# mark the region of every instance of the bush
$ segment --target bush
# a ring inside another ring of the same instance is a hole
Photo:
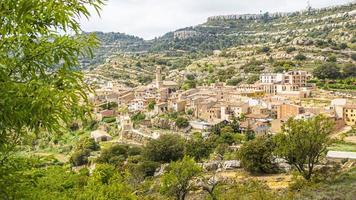
[[[144,162],[139,163],[137,167],[138,170],[142,173],[143,173],[144,177],[154,176],[154,174],[157,168],[160,167],[160,163],[151,161],[142,161]]]
[[[231,144],[235,143],[234,133],[232,132],[222,132],[218,140],[219,143],[224,143],[229,145],[233,145]]]
[[[336,56],[333,55],[333,56],[328,57],[326,61],[329,62],[336,62],[337,60]]]
[[[257,81],[259,80],[259,76],[257,75],[252,75],[254,76],[250,76],[246,81],[247,84],[253,84]]]
[[[79,166],[84,165],[88,163],[88,158],[90,154],[90,151],[87,149],[82,149],[80,150],[79,150],[75,152],[71,155],[70,160],[69,160],[72,165],[75,166]]]
[[[178,117],[175,121],[176,126],[179,128],[185,128],[189,126],[189,124],[188,119],[182,117]]]
[[[270,47],[265,46],[261,48],[260,51],[264,53],[266,53],[270,52]]]
[[[106,123],[111,123],[116,122],[116,118],[114,117],[105,117],[101,120]]]
[[[131,120],[135,123],[138,123],[142,121],[146,118],[145,114],[140,112],[139,112],[135,113],[135,114],[131,116]]]
[[[350,63],[346,64],[343,68],[343,73],[344,77],[356,77],[356,65],[352,63]]]
[[[150,101],[148,104],[147,108],[149,108],[147,109],[151,111],[154,110],[154,108],[156,104],[156,102],[154,101]]]
[[[336,79],[341,78],[341,74],[340,69],[335,63],[326,63],[324,64],[323,64],[314,69],[313,74],[313,75],[319,79]]]
[[[272,153],[273,153],[275,145],[272,139],[268,136],[261,136],[244,144],[239,150],[238,154],[241,162],[242,167],[246,170],[253,173],[268,173],[275,172],[276,168],[276,166],[274,162],[274,157]]]
[[[128,152],[129,146],[127,145],[117,144],[115,144],[104,150],[103,149],[100,155],[97,159],[97,162],[100,163],[105,163],[112,164],[117,166],[121,164],[125,161],[128,156]]]
[[[81,150],[85,150],[87,149],[91,151],[96,151],[100,149],[100,147],[95,141],[93,138],[85,137],[84,137],[80,139],[77,144],[76,149]]]
[[[128,147],[127,154],[130,156],[140,155],[141,154],[143,149],[142,148],[137,146],[134,146],[129,148]]]
[[[297,50],[296,49],[295,47],[289,47],[286,49],[286,53],[288,53],[288,54],[293,52]]]
[[[192,109],[188,109],[186,112],[187,115],[193,115],[194,111]]]
[[[304,55],[300,53],[294,57],[296,60],[303,61],[307,59],[308,58]]]
[[[152,161],[159,162],[164,162],[168,163],[169,162],[178,160],[184,157],[184,139],[178,135],[168,134],[165,135],[161,135],[158,139],[149,141],[146,145],[143,151],[144,157]]]
[[[228,85],[231,86],[235,86],[242,82],[244,80],[241,78],[233,78],[226,81],[227,86]]]
[[[356,53],[352,53],[351,55],[351,59],[354,61],[356,61]]]
[[[345,43],[341,43],[339,46],[340,49],[344,49],[348,48],[348,45]]]
[[[185,148],[185,155],[187,155],[195,158],[196,161],[200,161],[205,158],[208,158],[213,149],[211,145],[207,144],[201,137],[199,137],[187,141]]]

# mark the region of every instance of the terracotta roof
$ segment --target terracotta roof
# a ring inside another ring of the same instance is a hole
[[[347,106],[346,104],[344,108],[349,109],[356,109],[356,104],[347,104]]]

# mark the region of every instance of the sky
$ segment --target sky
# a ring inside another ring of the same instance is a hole
[[[145,39],[152,39],[161,36],[166,33],[172,31],[182,28],[196,25],[204,23],[209,16],[232,14],[253,14],[263,12],[284,12],[301,10],[307,8],[307,0],[108,0],[102,10],[100,18],[93,10],[90,20],[82,19],[81,24],[84,31],[120,32],[141,37]],[[355,0],[310,0],[310,5],[314,8],[324,7],[351,2],[355,2]]]

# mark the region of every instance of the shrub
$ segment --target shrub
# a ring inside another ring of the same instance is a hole
[[[326,63],[324,64],[323,64],[314,69],[313,74],[316,77],[320,79],[337,79],[341,77],[341,75],[340,68],[334,63]]]
[[[131,116],[131,120],[135,123],[138,123],[142,121],[146,118],[145,114],[140,112],[139,112],[135,113],[135,114]]]
[[[346,77],[356,77],[356,65],[352,63],[350,63],[346,64],[343,68],[343,75]]]
[[[143,151],[144,157],[152,161],[161,162],[169,162],[178,160],[182,158],[183,158],[184,152],[184,139],[178,135],[171,134],[167,134],[165,135],[161,135],[158,139],[149,141],[146,145]]]
[[[228,85],[231,86],[235,86],[242,82],[244,80],[241,78],[233,78],[226,81],[227,86]]]
[[[192,109],[188,109],[186,112],[187,115],[193,115],[194,111]]]
[[[307,59],[308,58],[304,55],[300,53],[294,57],[296,60],[303,61]]]
[[[151,111],[152,109],[153,111],[156,104],[156,102],[154,101],[150,101],[148,104],[148,108],[147,106],[148,110],[150,110]]]
[[[200,161],[205,158],[208,158],[210,154],[212,151],[212,146],[208,144],[200,137],[186,141],[185,151],[185,155],[187,155],[193,157],[198,161]]]
[[[295,47],[289,47],[286,49],[286,53],[288,53],[288,54],[293,52],[297,50],[296,49]]]
[[[189,124],[188,119],[182,117],[178,117],[175,121],[176,126],[179,128],[185,128],[189,126]]]
[[[143,173],[144,177],[154,176],[154,174],[157,168],[160,167],[160,163],[151,161],[142,161],[144,162],[139,163],[137,167],[138,170],[142,173]]]
[[[348,45],[345,43],[341,43],[339,46],[340,49],[344,49],[348,48]]]
[[[111,123],[116,122],[116,118],[114,117],[105,117],[101,120],[106,123]]]
[[[337,60],[336,56],[333,55],[333,56],[328,57],[326,61],[329,62],[336,62]]]
[[[100,147],[95,141],[93,138],[86,137],[82,137],[84,138],[81,138],[78,142],[76,146],[76,149],[80,150],[84,150],[87,149],[91,151],[96,151],[100,149]]]
[[[249,77],[246,81],[247,84],[252,84],[259,80],[259,76],[257,75],[253,75]]]
[[[352,53],[351,55],[351,59],[355,61],[356,61],[356,53]]]
[[[110,164],[117,165],[117,166],[121,164],[125,161],[128,156],[128,152],[129,146],[127,145],[117,144],[115,144],[106,149],[102,150],[100,155],[97,159],[97,162],[100,163],[106,163]]]
[[[70,160],[69,160],[72,165],[75,166],[79,166],[84,165],[88,163],[88,158],[90,154],[90,151],[87,149],[82,149],[78,150],[71,155]]]
[[[264,53],[266,53],[270,52],[270,47],[265,46],[261,48],[260,51]]]
[[[273,153],[275,145],[271,137],[267,136],[260,136],[262,137],[257,137],[257,138],[246,143],[240,148],[238,153],[240,158],[242,167],[246,170],[253,173],[270,173],[275,171],[276,170],[276,166],[274,162],[274,157],[272,153]]]
[[[129,148],[128,147],[127,154],[130,156],[140,155],[141,154],[143,149],[141,147],[135,146],[133,146]]]

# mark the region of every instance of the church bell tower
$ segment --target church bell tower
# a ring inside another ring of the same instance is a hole
[[[162,77],[161,79],[162,68],[159,66],[157,66],[156,69],[156,88],[159,89],[162,87]]]

